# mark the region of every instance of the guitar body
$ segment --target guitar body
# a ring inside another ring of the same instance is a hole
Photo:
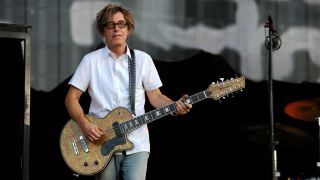
[[[98,126],[105,134],[100,140],[94,143],[90,141],[83,135],[82,131],[78,125],[74,120],[69,120],[64,127],[61,133],[60,138],[60,149],[64,160],[69,167],[75,172],[82,175],[93,175],[99,172],[105,168],[109,162],[112,156],[116,152],[123,151],[132,149],[134,145],[127,139],[127,134],[120,135],[116,130],[120,128],[115,125],[133,118],[132,115],[127,109],[123,108],[116,108],[103,118],[96,118],[87,114],[86,116],[90,121]]]

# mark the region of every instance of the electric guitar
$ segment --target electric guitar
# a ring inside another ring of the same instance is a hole
[[[94,142],[89,141],[83,134],[76,121],[70,119],[64,126],[60,135],[60,147],[61,153],[65,162],[76,174],[87,175],[93,175],[103,170],[109,162],[113,154],[120,151],[124,151],[132,149],[135,146],[129,141],[127,137],[130,132],[142,126],[143,125],[170,114],[176,111],[175,103],[171,104],[151,111],[139,116],[133,117],[131,113],[127,109],[120,107],[113,110],[103,118],[97,118],[86,114],[87,119],[98,126],[98,127],[104,131],[104,135],[98,141]],[[217,100],[226,96],[236,91],[241,90],[245,87],[245,79],[242,75],[241,77],[228,79],[228,80],[210,84],[206,90],[189,96],[186,102],[190,104],[194,104],[207,98],[212,98]]]

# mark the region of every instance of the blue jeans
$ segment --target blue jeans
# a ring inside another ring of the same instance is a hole
[[[120,180],[120,174],[124,180],[145,180],[146,176],[147,166],[149,156],[149,152],[138,152],[140,153],[136,153],[128,155],[119,155],[117,154],[112,157],[109,163],[103,171],[96,175],[95,179],[98,180]]]

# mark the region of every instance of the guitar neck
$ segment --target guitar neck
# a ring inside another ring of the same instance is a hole
[[[159,108],[153,110],[149,112],[139,116],[133,118],[127,121],[120,124],[119,124],[122,135],[123,134],[127,133],[136,129],[140,127],[145,124],[149,123],[155,120],[159,119],[172,113],[176,111],[176,105],[177,104],[173,103],[166,106]],[[185,102],[189,104],[193,104],[201,101],[207,98],[208,98],[208,94],[205,90],[201,92],[197,93],[188,97]]]

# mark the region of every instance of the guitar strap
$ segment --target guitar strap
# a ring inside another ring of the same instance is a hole
[[[135,53],[133,49],[130,49],[131,57],[131,59],[129,56],[128,60],[129,78],[129,83],[130,99],[131,113],[135,115],[135,91],[136,73],[135,55]]]

